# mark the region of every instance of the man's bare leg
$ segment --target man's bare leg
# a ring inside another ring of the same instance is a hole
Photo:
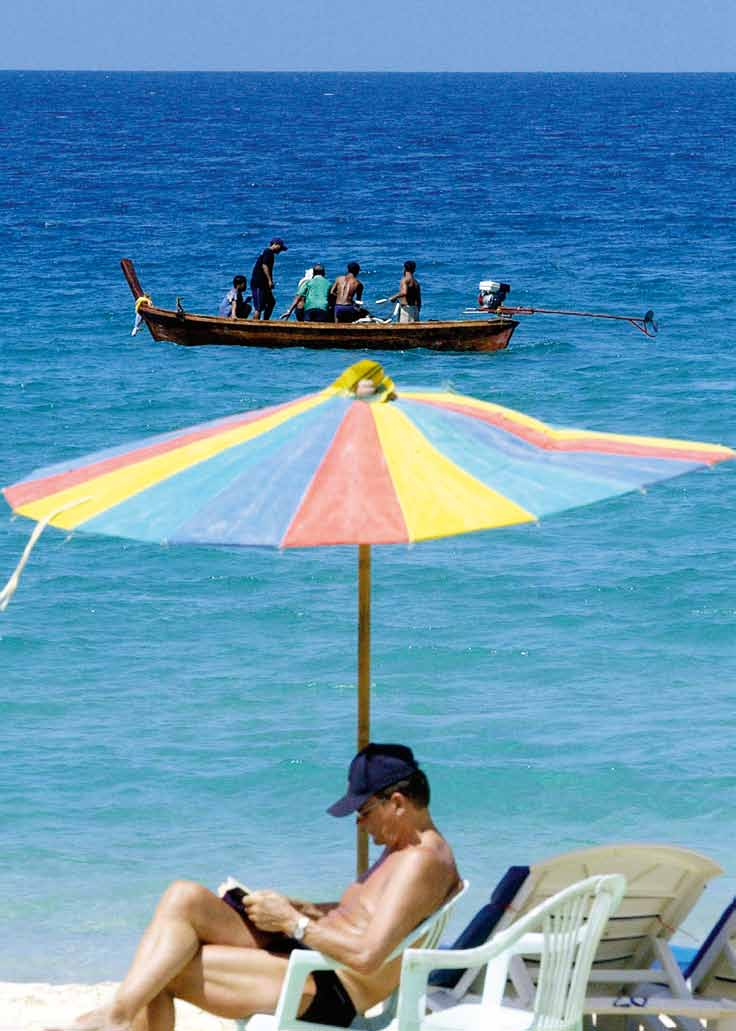
[[[174,999],[180,998],[218,1016],[233,1019],[245,1018],[257,1012],[275,1012],[288,963],[287,958],[260,950],[237,947],[204,945],[195,957],[169,985],[139,1013],[132,1025],[133,1031],[173,1031],[175,1018]],[[312,978],[308,978],[299,1012],[303,1012],[313,997],[316,987]]]
[[[288,957],[270,953],[265,950],[245,949],[216,945],[204,945],[195,957],[169,985],[167,990],[176,998],[182,999],[218,1016],[231,1019],[245,1018],[259,1012],[270,1013],[275,1012],[288,965]],[[299,1013],[308,1006],[317,988],[313,979],[308,977]],[[161,1026],[150,1031],[171,1031]]]
[[[261,949],[267,939],[254,928],[249,928],[237,913],[209,890],[193,882],[179,881],[171,885],[161,898],[153,918],[142,938],[130,968],[110,1005],[83,1015],[71,1026],[76,1031],[122,1031],[131,1027],[137,1015],[166,989],[169,984],[195,957],[203,944],[235,946],[239,949]]]
[[[135,1019],[132,1026],[132,1031],[173,1031],[175,1024],[174,998],[168,990],[164,990],[141,1011]]]

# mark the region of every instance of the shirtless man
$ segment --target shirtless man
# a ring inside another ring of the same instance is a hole
[[[386,963],[387,955],[419,924],[459,888],[459,877],[450,847],[433,824],[428,808],[429,786],[410,749],[396,744],[371,744],[356,755],[350,766],[347,793],[327,810],[336,817],[357,813],[357,819],[376,844],[385,846],[381,856],[365,875],[349,886],[338,903],[311,903],[289,898],[268,889],[244,895],[240,911],[198,884],[182,881],[173,883],[162,897],[127,974],[109,1006],[82,1016],[71,1026],[76,1030],[133,1028],[137,1031],[171,1031],[174,1026],[174,998],[181,998],[221,1017],[234,1019],[275,1011],[291,950],[301,945],[318,950],[347,965],[338,971],[316,971],[307,980],[298,1015],[304,1019],[347,1028],[355,1016],[388,996],[399,983],[401,958]]]
[[[337,278],[330,289],[330,294],[334,301],[335,321],[347,323],[355,321],[365,313],[363,308],[354,302],[362,300],[363,285],[357,278],[361,268],[357,262],[350,262],[347,266],[347,273]]]
[[[398,292],[387,299],[392,302],[398,302],[398,323],[418,322],[420,318],[421,300],[421,287],[414,275],[417,264],[413,261],[406,261]]]

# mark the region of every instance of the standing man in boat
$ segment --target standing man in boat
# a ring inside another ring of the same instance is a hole
[[[275,298],[273,292],[273,271],[275,255],[287,250],[288,248],[282,238],[276,237],[271,240],[269,245],[257,258],[252,271],[250,283],[254,310],[253,318],[257,320],[270,318],[275,306]]]
[[[404,271],[400,281],[399,292],[389,297],[389,301],[398,303],[398,323],[418,322],[420,318],[421,302],[421,287],[414,275],[416,268],[416,262],[409,260],[404,263]]]
[[[337,278],[330,289],[330,294],[334,300],[335,321],[339,323],[352,323],[367,313],[361,304],[357,303],[361,301],[363,290],[363,285],[357,278],[361,268],[357,262],[350,262],[347,266],[347,273]]]

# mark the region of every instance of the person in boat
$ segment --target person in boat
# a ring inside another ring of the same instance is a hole
[[[308,268],[300,280],[297,286],[297,290],[291,305],[286,311],[279,316],[280,319],[287,320],[294,311],[296,320],[300,322],[304,321],[304,294],[307,282],[312,278],[314,272],[313,268]]]
[[[254,309],[253,318],[258,320],[262,319],[269,320],[275,306],[273,271],[275,256],[288,248],[282,238],[277,237],[272,239],[268,247],[263,250],[256,260],[252,271],[250,283]]]
[[[315,903],[294,899],[270,890],[228,892],[224,900],[195,882],[175,881],[163,895],[128,972],[109,1005],[78,1018],[71,1026],[77,1031],[122,1031],[142,1019],[141,1025],[163,1031],[174,1027],[174,999],[180,998],[223,1018],[241,1019],[258,1012],[275,1012],[291,951],[303,947],[317,949],[344,964],[339,971],[315,971],[307,980],[298,1015],[305,1020],[347,1028],[355,1017],[388,996],[399,983],[401,958],[385,962],[392,950],[461,886],[451,847],[433,823],[429,810],[429,785],[411,750],[400,744],[368,744],[350,763],[347,792],[327,810],[335,817],[353,815],[383,852],[367,873],[348,886],[338,903]],[[299,805],[286,816],[286,841],[298,842]]]
[[[418,322],[420,318],[421,302],[421,290],[420,285],[414,274],[416,269],[416,262],[409,260],[404,263],[404,269],[397,293],[389,297],[389,301],[398,303],[398,322],[403,323]]]
[[[334,318],[337,323],[351,323],[362,317],[367,313],[361,302],[364,286],[357,278],[361,268],[357,262],[350,262],[347,266],[346,274],[337,277],[329,291],[334,303]]]
[[[333,321],[334,317],[330,303],[330,285],[326,277],[325,267],[320,263],[316,263],[313,268],[313,274],[310,280],[305,284],[303,293],[304,311],[304,320],[311,322],[326,322]]]
[[[242,275],[236,275],[233,279],[233,286],[222,299],[219,309],[219,316],[227,318],[247,319],[251,312],[250,298],[243,295],[247,287],[247,278]]]

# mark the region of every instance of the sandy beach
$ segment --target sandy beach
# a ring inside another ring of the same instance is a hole
[[[116,986],[115,982],[105,982],[93,985],[77,984],[56,985],[44,983],[22,983],[0,982],[0,1031],[40,1031],[45,1028],[69,1024],[77,1015],[102,1004],[110,997]],[[210,1015],[186,1003],[176,1001],[176,1027],[182,1031],[232,1031],[235,1026],[234,1022]]]

